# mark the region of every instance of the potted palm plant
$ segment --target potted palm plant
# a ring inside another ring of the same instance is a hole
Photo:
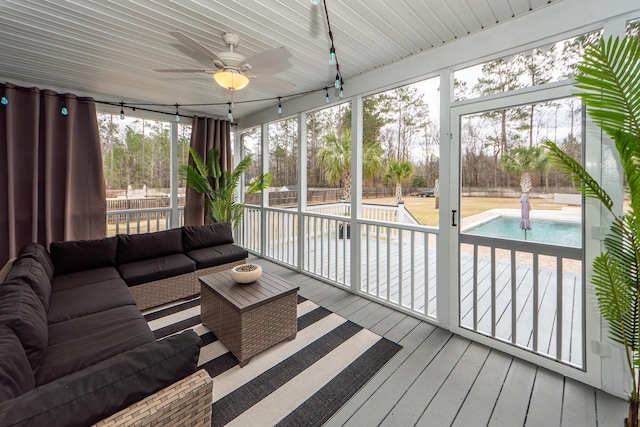
[[[640,45],[637,38],[626,37],[603,40],[587,49],[578,67],[579,73],[576,77],[578,94],[583,100],[592,119],[614,141],[622,165],[630,207],[627,212],[613,208],[613,201],[595,179],[589,175],[583,167],[551,141],[544,142],[554,163],[570,174],[584,195],[599,200],[610,213],[613,219],[611,227],[604,240],[604,251],[594,260],[592,278],[601,315],[609,323],[611,340],[622,345],[626,358],[626,365],[632,381],[632,388],[629,392],[629,404],[626,426],[637,427],[640,398],[639,380],[640,368]]]
[[[205,194],[205,216],[208,223],[222,222],[231,222],[234,230],[243,218],[245,202],[237,201],[237,187],[241,177],[247,170],[251,162],[251,156],[244,157],[232,171],[222,171],[219,151],[215,148],[208,151],[206,162],[197,151],[190,147],[190,154],[195,166],[184,164],[179,167],[179,175],[193,189],[200,194]],[[258,177],[250,183],[245,192],[247,194],[252,194],[271,186],[272,176],[269,172]]]

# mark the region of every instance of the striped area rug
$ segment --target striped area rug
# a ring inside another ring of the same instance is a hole
[[[320,426],[348,401],[402,347],[310,301],[298,296],[298,333],[294,340],[281,343],[253,357],[245,367],[240,368],[236,359],[214,335],[200,323],[200,297],[170,307],[145,313],[145,318],[158,339],[166,337],[186,329],[192,329],[200,335],[202,343],[198,366],[207,370],[214,380],[213,397],[212,426],[232,425],[243,426]]]

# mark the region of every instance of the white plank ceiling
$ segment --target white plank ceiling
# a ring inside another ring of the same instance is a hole
[[[252,83],[236,95],[236,99],[246,101],[292,95],[332,85],[336,72],[328,63],[329,42],[322,0],[316,6],[305,0],[0,0],[0,81],[73,93],[104,101],[145,102],[163,104],[223,104],[181,107],[181,111],[189,111],[222,117],[226,115],[229,95],[216,86],[208,74],[165,74],[153,70],[165,68],[203,68],[200,64],[176,49],[177,41],[167,32],[180,30],[216,53],[227,50],[220,36],[227,31],[241,35],[240,46],[235,50],[246,57],[268,49],[284,46],[292,53],[291,68],[273,76],[295,83],[295,89],[279,92],[272,87]],[[326,0],[340,66],[347,91],[349,79],[369,71],[525,14],[559,0]],[[234,117],[240,117],[277,104],[275,99],[235,104]],[[155,105],[157,110],[172,111],[176,109]]]

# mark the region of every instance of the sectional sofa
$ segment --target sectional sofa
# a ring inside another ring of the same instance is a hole
[[[207,226],[182,228],[139,235],[121,235],[104,239],[51,243],[49,252],[36,242],[28,245],[0,271],[0,426],[82,426],[94,424],[103,426],[130,425],[210,425],[212,381],[206,371],[196,371],[201,339],[191,330],[157,341],[140,310],[199,293],[198,277],[245,262],[247,251],[234,245],[229,224],[213,224]]]

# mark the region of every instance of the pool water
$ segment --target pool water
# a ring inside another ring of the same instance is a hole
[[[526,230],[526,240],[528,241],[580,248],[582,245],[582,228],[580,223],[576,222],[545,220],[531,219],[531,230]],[[525,240],[525,231],[520,229],[520,218],[508,217],[504,217],[500,216],[477,226],[464,230],[465,234],[520,240]]]

